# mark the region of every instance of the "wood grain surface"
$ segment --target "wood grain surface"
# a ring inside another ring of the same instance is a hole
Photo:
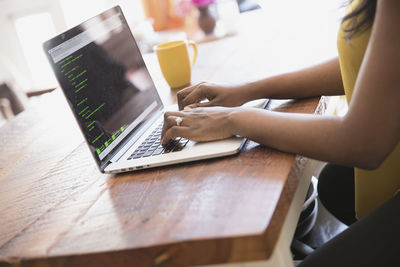
[[[174,266],[263,259],[268,258],[273,248],[298,182],[300,167],[294,164],[294,156],[269,149],[250,141],[239,155],[229,157],[111,176],[99,172],[71,117],[54,115],[42,119],[40,112],[32,108],[1,129],[0,164],[1,168],[0,185],[0,258],[4,261],[31,264],[49,262],[53,265],[70,266],[83,263],[96,266],[119,260],[129,264]],[[283,109],[298,112],[311,112],[316,109],[317,99],[293,102]],[[53,94],[46,102],[58,103],[53,109],[60,109],[46,115],[59,114],[68,109],[59,94]]]
[[[0,264],[19,264],[27,266],[182,266],[267,259],[271,255],[298,183],[303,168],[301,158],[270,149],[250,141],[239,155],[116,175],[100,174],[68,107],[59,89],[35,102],[28,110],[17,116],[0,129]],[[262,50],[243,49],[244,40],[239,36],[201,45],[199,49],[199,60],[193,71],[192,82],[198,82],[204,80],[219,81],[247,81],[270,74],[263,67],[265,62],[255,60],[257,55],[261,58],[265,56]],[[318,109],[319,98],[298,101],[274,102],[276,109],[287,112],[315,113]],[[176,102],[174,92],[167,88],[155,61],[154,55],[148,55],[146,60],[164,103]],[[243,66],[255,69],[250,76],[247,69],[242,72]]]

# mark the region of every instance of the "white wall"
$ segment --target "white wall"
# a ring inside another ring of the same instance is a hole
[[[56,32],[61,32],[91,17],[108,8],[118,4],[122,7],[128,22],[131,26],[144,18],[144,13],[140,2],[149,0],[0,0],[0,81],[16,79],[21,86],[28,90],[32,90],[32,78],[29,68],[22,52],[22,49],[14,25],[14,20],[19,17],[41,12],[46,12],[50,13],[55,24]],[[281,32],[278,34],[285,34],[286,31],[296,32],[303,37],[304,43],[296,45],[315,46],[313,55],[303,55],[309,57],[311,56],[317,59],[321,56],[319,52],[321,43],[317,44],[311,44],[307,40],[311,38],[306,34],[316,35],[320,36],[321,40],[324,40],[323,45],[330,45],[332,51],[336,52],[336,36],[335,32],[338,26],[338,22],[342,12],[339,7],[344,0],[331,0],[327,1],[315,0],[259,0],[267,15],[274,17],[273,22],[281,24]]]
[[[26,90],[37,89],[32,87],[33,82],[31,72],[27,64],[14,24],[15,19],[32,14],[43,12],[49,12],[54,23],[57,33],[64,31],[68,28],[78,24],[108,8],[119,4],[123,9],[129,23],[132,24],[144,18],[144,13],[141,4],[141,0],[2,0],[0,3],[0,34],[1,38],[0,45],[0,81],[8,81],[17,80],[19,86]],[[39,28],[34,30],[40,31]]]
[[[141,4],[141,0],[78,0],[59,0],[61,6],[65,17],[67,26],[70,27],[77,25],[83,21],[100,13],[107,9],[112,7],[116,5],[120,5],[123,12],[129,24],[133,24],[143,19],[144,17],[144,12]]]
[[[22,52],[22,48],[17,35],[14,24],[16,18],[36,13],[45,12],[50,13],[55,24],[56,30],[59,31],[65,28],[64,18],[58,1],[46,0],[37,0],[33,1],[25,0],[4,0],[0,2],[0,34],[2,37],[2,41],[0,41],[0,79],[12,80],[13,78],[18,80],[18,84],[26,90],[30,89],[32,77],[26,61]],[[39,31],[41,29],[35,29]]]

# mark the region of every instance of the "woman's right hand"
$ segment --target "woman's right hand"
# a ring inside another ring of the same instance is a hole
[[[182,90],[177,93],[178,104],[180,111],[186,107],[194,108],[199,107],[222,106],[229,107],[239,106],[248,101],[249,96],[246,96],[246,91],[243,87],[237,86],[221,86],[203,82],[193,86],[188,87]],[[204,100],[208,100],[207,102],[200,102]]]

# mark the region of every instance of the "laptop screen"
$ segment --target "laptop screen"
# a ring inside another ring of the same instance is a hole
[[[135,129],[151,114],[161,108],[162,104],[152,80],[142,58],[141,54],[122,13],[120,7],[114,7],[95,17],[46,42],[44,48],[58,80],[72,109],[89,146],[98,161],[104,159],[128,133]]]

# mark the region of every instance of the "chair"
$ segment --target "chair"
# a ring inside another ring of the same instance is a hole
[[[315,249],[300,240],[311,231],[315,224],[317,217],[318,212],[317,187],[318,180],[313,176],[311,180],[311,183],[307,193],[305,202],[304,202],[302,211],[300,215],[299,219],[294,236],[291,246],[291,250],[294,255],[295,260],[302,259],[313,252]]]
[[[0,99],[3,99],[2,103],[1,108],[2,113],[5,118],[8,119],[15,115],[19,114],[21,112],[25,109],[25,103],[24,99],[20,99],[23,98],[17,94],[13,89],[11,89],[7,83],[3,83],[1,84],[0,85]],[[12,114],[10,114],[10,110],[11,108]]]
[[[348,228],[348,226],[340,221],[325,208],[322,204],[317,194],[317,187],[319,180],[313,176],[311,182],[303,207],[303,210],[300,216],[291,246],[294,260],[302,260],[324,244]],[[321,171],[319,171],[318,178],[321,174]],[[326,165],[321,169],[325,169]]]
[[[400,247],[399,243],[400,237],[400,192],[397,195],[360,220],[316,250],[297,266],[300,267],[308,267],[321,266],[328,267],[332,266],[353,267],[370,267],[375,266],[396,267],[400,266],[400,256],[399,258]]]
[[[15,90],[6,83],[0,83],[0,112],[2,116],[3,120],[8,120],[25,110],[27,104],[28,98],[39,96],[43,94],[51,92],[55,90],[54,88],[32,91],[25,94],[18,94],[16,90]]]

